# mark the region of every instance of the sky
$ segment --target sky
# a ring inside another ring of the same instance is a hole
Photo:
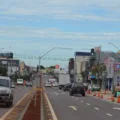
[[[38,57],[41,56],[54,47],[71,48],[73,49],[57,49],[59,48],[53,50],[48,54],[45,57],[41,62],[44,66],[48,66],[58,64],[62,66],[67,65],[69,57],[74,57],[74,53],[77,51],[89,52],[91,48],[95,47],[100,46],[103,51],[110,51],[117,52],[117,49],[112,45],[107,43],[111,42],[119,48],[120,48],[120,1],[118,0],[59,0],[0,0],[0,52],[13,52],[15,57],[19,58],[20,60],[24,60],[27,65],[36,66],[38,63]]]

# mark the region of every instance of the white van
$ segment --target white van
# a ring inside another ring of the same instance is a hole
[[[17,85],[23,85],[24,84],[24,80],[22,79],[17,79]]]

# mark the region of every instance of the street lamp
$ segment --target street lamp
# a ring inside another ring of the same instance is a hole
[[[119,52],[120,50],[117,46],[110,42],[108,43],[115,47]]]
[[[39,72],[41,75],[40,70],[41,60],[42,58],[53,50],[58,49],[64,49],[71,50],[73,48],[69,48],[59,47],[53,47],[53,48],[46,52],[46,53],[39,57]]]

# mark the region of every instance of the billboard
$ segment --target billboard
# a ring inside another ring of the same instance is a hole
[[[107,78],[113,78],[114,74],[114,58],[108,57],[110,58],[108,58],[104,60],[104,64],[106,65],[107,69],[107,74],[108,72]]]
[[[13,53],[9,52],[11,53],[0,53],[0,57],[5,58],[13,58]]]
[[[116,71],[120,70],[120,63],[115,63],[114,66],[114,70]]]
[[[61,66],[57,65],[56,64],[55,69],[59,69],[60,67]]]

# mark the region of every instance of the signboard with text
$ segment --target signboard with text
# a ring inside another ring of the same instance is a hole
[[[114,74],[114,58],[108,57],[110,58],[108,58],[104,60],[104,64],[106,65],[107,71],[107,78],[113,78]]]

